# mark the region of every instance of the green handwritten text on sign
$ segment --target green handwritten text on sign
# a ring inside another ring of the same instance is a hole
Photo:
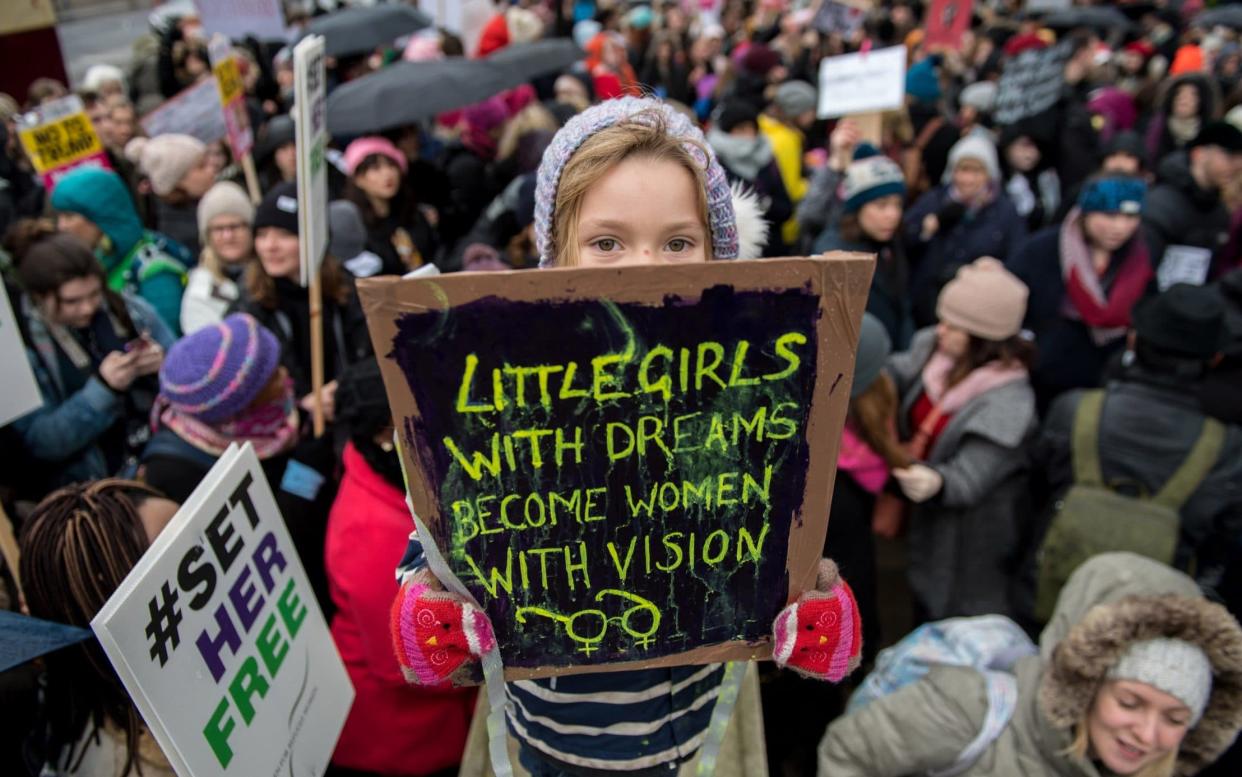
[[[786,565],[791,522],[800,520],[809,451],[805,433],[816,372],[816,332],[820,299],[806,290],[736,292],[724,285],[708,289],[696,301],[670,297],[655,305],[584,301],[523,302],[486,298],[433,313],[399,315],[392,350],[421,412],[401,430],[437,492],[443,520],[431,529],[452,569],[482,604],[494,625],[505,664],[514,667],[606,663],[655,658],[721,642],[765,640],[789,593]]]

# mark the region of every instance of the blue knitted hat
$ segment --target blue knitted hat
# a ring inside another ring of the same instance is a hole
[[[229,316],[220,323],[197,330],[177,342],[168,352],[160,371],[160,393],[174,409],[209,424],[217,424],[235,417],[248,407],[268,384],[280,363],[281,348],[275,336],[248,314],[238,313]]]
[[[903,172],[897,164],[887,157],[879,155],[858,157],[847,169],[842,192],[844,200],[843,208],[845,213],[855,213],[868,202],[894,194],[904,196],[906,190]]]
[[[683,145],[704,173],[714,259],[733,259],[739,257],[739,242],[736,217],[729,184],[724,171],[701,132],[690,119],[659,100],[645,98],[623,97],[600,103],[573,117],[558,131],[545,152],[537,174],[534,220],[541,267],[551,266],[558,251],[553,238],[555,200],[562,172],[570,158],[587,139],[599,131],[624,121],[651,123],[661,120],[669,134],[683,139]]]
[[[942,94],[934,59],[929,57],[913,65],[906,74],[906,93],[919,102],[930,103],[938,101]]]
[[[1112,177],[1089,180],[1084,184],[1078,200],[1078,207],[1083,214],[1094,212],[1119,213],[1129,215],[1141,215],[1143,208],[1147,186],[1142,179],[1130,177]]]

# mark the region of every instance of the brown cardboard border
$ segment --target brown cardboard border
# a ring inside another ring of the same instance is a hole
[[[608,299],[618,303],[661,304],[668,293],[696,299],[703,289],[726,283],[739,291],[807,288],[820,296],[816,385],[806,432],[809,448],[808,469],[801,521],[795,520],[790,532],[787,562],[790,603],[813,586],[824,543],[841,433],[847,412],[860,324],[875,264],[874,254],[834,252],[818,257],[719,262],[691,265],[642,266],[619,268],[561,268],[538,271],[460,273],[417,279],[377,278],[359,280],[358,289],[393,411],[395,428],[404,429],[404,417],[419,417],[420,411],[399,367],[387,357],[396,331],[395,317],[403,313],[443,310],[492,296],[521,301]],[[706,646],[666,657],[613,664],[505,670],[506,681],[569,674],[771,658],[771,642],[767,640],[756,643],[732,642]],[[412,504],[429,527],[443,520],[433,484],[427,480],[414,457],[417,445],[402,445]]]

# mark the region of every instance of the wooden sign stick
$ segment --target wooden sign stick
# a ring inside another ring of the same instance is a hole
[[[848,116],[859,128],[861,140],[881,149],[882,139],[882,113],[878,112],[859,113]]]
[[[322,396],[324,380],[323,328],[322,323],[322,291],[321,272],[317,271],[311,275],[309,286],[309,301],[310,311],[309,315],[311,346],[311,367],[313,410],[313,429],[315,438],[321,437],[325,430],[325,417]]]
[[[241,157],[241,163],[244,174],[248,192],[253,204],[257,205],[261,202],[262,194],[259,183],[255,164],[252,152],[248,152]]]

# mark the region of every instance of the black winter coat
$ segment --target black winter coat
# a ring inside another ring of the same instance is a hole
[[[1161,163],[1158,175],[1159,183],[1149,193],[1144,207],[1143,230],[1148,243],[1153,267],[1158,268],[1169,245],[1184,245],[1207,249],[1215,253],[1227,240],[1230,223],[1229,214],[1221,200],[1219,192],[1201,188],[1191,174],[1188,155],[1182,151],[1169,156]]]

